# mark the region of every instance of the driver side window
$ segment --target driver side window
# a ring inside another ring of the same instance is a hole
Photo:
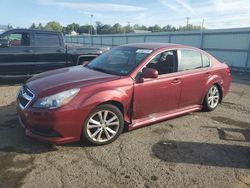
[[[28,33],[11,33],[4,37],[4,39],[8,40],[10,44],[10,46],[30,46],[30,34]]]
[[[176,50],[172,50],[170,51],[166,51],[159,54],[154,57],[146,66],[148,68],[152,68],[157,70],[159,75],[162,75],[175,72],[177,71],[177,52]]]

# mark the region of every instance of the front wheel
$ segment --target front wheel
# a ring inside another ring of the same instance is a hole
[[[219,103],[220,99],[221,95],[220,97],[220,93],[218,87],[219,86],[214,85],[212,86],[211,86],[207,92],[204,102],[204,109],[207,111],[211,111],[215,110]]]
[[[84,140],[85,140],[92,144],[97,145],[104,145],[112,142],[120,135],[123,130],[124,126],[124,123],[123,116],[120,110],[116,107],[112,105],[106,104],[98,106],[90,113],[85,121],[82,134]]]

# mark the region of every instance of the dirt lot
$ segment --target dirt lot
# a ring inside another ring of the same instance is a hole
[[[23,130],[18,123],[15,108],[15,96],[22,80],[1,80],[0,91],[0,187],[89,187],[172,187],[216,187],[225,188],[234,187],[239,188],[250,187],[250,75],[235,74],[233,83],[229,94],[221,105],[214,111],[210,113],[194,113],[133,131],[122,134],[118,140],[111,144],[100,147],[90,147],[80,143],[76,143],[64,145],[53,145],[43,144],[26,137]]]

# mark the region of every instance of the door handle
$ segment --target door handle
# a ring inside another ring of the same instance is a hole
[[[34,51],[30,49],[26,49],[28,50],[24,50],[24,52],[31,53]]]
[[[172,80],[171,84],[174,85],[180,84],[181,83],[180,79],[176,78],[177,79]]]

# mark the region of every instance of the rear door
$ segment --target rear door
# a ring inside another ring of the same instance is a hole
[[[36,68],[34,68],[40,72],[41,72],[53,69],[61,68],[66,66],[66,53],[63,41],[61,40],[62,38],[61,34],[56,32],[36,31],[34,32],[35,44],[36,64]]]
[[[9,47],[0,47],[0,75],[19,74],[30,74],[32,71],[32,64],[34,64],[35,60],[35,56],[33,48],[32,32],[26,31],[10,31],[3,35],[3,39],[9,40]]]
[[[179,67],[179,71],[183,73],[181,79],[182,83],[182,87],[180,103],[180,108],[189,106],[202,104],[205,90],[206,83],[210,76],[211,76],[210,67],[210,63],[208,57],[204,56],[198,51],[186,49],[185,49],[178,50]],[[203,62],[204,60],[204,64],[203,66]]]

